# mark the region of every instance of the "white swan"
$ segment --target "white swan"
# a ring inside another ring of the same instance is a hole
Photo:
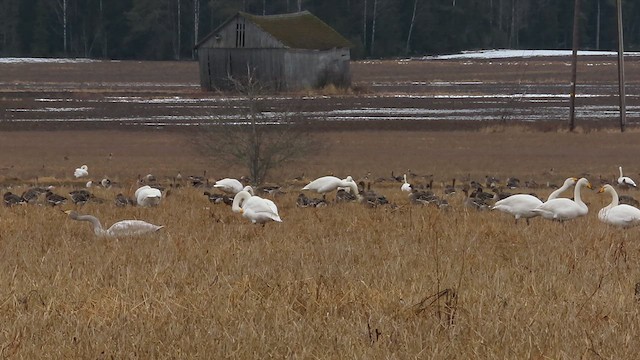
[[[635,182],[630,178],[623,175],[622,166],[619,167],[620,176],[618,179],[618,184],[620,185],[624,185],[628,186],[637,187]]]
[[[569,188],[577,183],[578,179],[574,177],[568,177],[564,182],[562,186],[554,191],[548,196],[547,201],[554,199],[558,197],[565,191]]]
[[[87,177],[89,175],[88,172],[88,167],[87,165],[83,165],[80,167],[75,169],[74,174],[75,178]]]
[[[401,191],[406,192],[411,192],[412,190],[412,189],[411,185],[407,182],[407,177],[405,173],[404,175],[404,182],[401,187]]]
[[[516,224],[520,218],[525,218],[528,225],[530,220],[528,219],[541,215],[533,210],[544,203],[541,200],[534,196],[527,194],[515,194],[496,202],[494,206],[490,209],[508,213],[514,215]]]
[[[563,221],[577,218],[578,217],[586,215],[588,212],[588,208],[581,198],[581,189],[585,186],[591,189],[591,183],[585,178],[581,178],[576,183],[574,191],[574,200],[563,198],[557,198],[549,200],[532,211],[540,213],[545,218],[554,220]]]
[[[277,205],[270,200],[262,198],[258,196],[253,196],[247,191],[242,190],[235,195],[232,206],[232,211],[241,213],[246,218],[252,221],[253,224],[258,223],[263,224],[269,221],[283,222],[282,221],[278,213]]]
[[[357,185],[353,180],[351,176],[347,176],[344,180],[334,176],[325,176],[317,179],[311,182],[301,189],[314,191],[323,195],[324,196],[329,192],[333,191],[339,188],[348,188],[352,194],[356,195],[359,200],[361,197],[359,193]]]
[[[155,206],[159,205],[162,197],[162,194],[160,190],[149,186],[150,185],[146,185],[141,187],[136,190],[134,196],[138,205],[140,206],[147,207]]]
[[[226,193],[232,194],[234,195],[243,190],[243,185],[238,179],[225,178],[217,181],[216,182],[213,187],[217,188]]]
[[[619,204],[618,194],[612,186],[607,184],[600,188],[599,193],[608,193],[612,196],[612,200],[610,204],[599,211],[598,216],[599,220],[605,223],[625,228],[640,225],[640,209],[626,204]]]
[[[94,232],[97,236],[117,237],[124,236],[132,236],[155,232],[163,228],[165,226],[159,226],[140,220],[124,220],[114,223],[109,229],[104,230],[98,218],[91,215],[80,215],[75,211],[68,210],[64,212],[68,214],[71,219],[81,221],[86,221],[92,224]]]

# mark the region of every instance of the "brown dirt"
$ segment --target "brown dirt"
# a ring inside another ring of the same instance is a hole
[[[580,134],[568,134],[561,130],[565,122],[509,125],[459,121],[396,121],[373,124],[352,123],[328,124],[317,123],[310,127],[324,146],[323,152],[271,175],[275,182],[299,174],[347,173],[385,177],[392,170],[402,172],[408,169],[420,174],[434,174],[441,180],[467,175],[535,176],[554,168],[564,177],[567,172],[598,174],[609,177],[618,164],[634,164],[639,145],[635,129],[621,135],[593,123],[580,123]],[[25,128],[5,118],[0,146],[0,175],[6,177],[31,178],[42,175],[63,177],[82,163],[91,164],[95,174],[132,177],[138,174],[152,172],[170,177],[177,173],[201,174],[205,169],[216,178],[232,171],[243,171],[218,162],[215,156],[203,156],[193,143],[194,131],[165,127],[147,127],[125,126],[114,122],[84,126],[77,123],[31,124]],[[0,91],[0,105],[3,109],[33,106],[34,100],[44,95],[96,101],[96,116],[111,114],[115,111],[144,117],[159,110],[153,105],[116,105],[112,108],[102,106],[100,100],[107,96],[139,96],[144,98],[158,96],[215,97],[220,95],[201,92],[198,86],[197,65],[193,62],[93,62],[74,64],[3,64],[0,68],[3,87]],[[340,95],[306,106],[326,110],[336,101],[349,108],[348,102],[361,102],[361,96],[376,92],[375,82],[391,80],[401,83],[427,81],[484,81],[499,84],[566,82],[569,69],[567,58],[528,60],[525,65],[506,60],[496,61],[382,61],[353,63],[354,88],[361,92]],[[586,82],[595,84],[616,78],[611,58],[603,60],[593,59],[588,62],[601,64],[598,72],[582,65],[580,76]],[[627,62],[629,84],[638,84],[640,60]],[[419,90],[405,87],[399,90],[404,94]],[[289,94],[302,99],[307,94]],[[106,160],[111,152],[113,160]],[[384,101],[395,101],[387,97]]]

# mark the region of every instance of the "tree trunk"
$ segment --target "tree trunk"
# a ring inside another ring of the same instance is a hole
[[[364,0],[363,13],[363,48],[366,53],[367,45],[367,0]]]
[[[377,6],[378,0],[374,0],[373,16],[372,25],[371,45],[370,53],[372,57],[374,53],[375,35],[375,31],[377,12]]]
[[[199,23],[200,13],[200,9],[199,0],[194,0],[194,47],[198,42]],[[192,59],[195,59],[195,50],[192,50]]]
[[[413,9],[411,21],[406,43],[405,53],[409,55],[410,49],[410,45],[411,37],[415,21],[416,16],[416,12],[418,1],[419,0],[414,0],[414,4]]]
[[[175,56],[176,61],[180,59],[181,41],[181,0],[177,0],[177,42],[174,56]]]
[[[63,38],[64,36],[63,45],[64,55],[67,56],[67,0],[63,0]]]

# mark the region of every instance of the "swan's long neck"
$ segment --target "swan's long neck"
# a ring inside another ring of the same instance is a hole
[[[607,192],[612,196],[612,200],[609,206],[607,207],[611,208],[615,206],[619,205],[619,197],[616,191],[612,188],[607,188]]]
[[[351,193],[355,195],[358,200],[362,199],[362,197],[359,193],[358,187],[356,183],[353,181],[344,181],[341,183],[341,187],[347,187],[349,188]]]
[[[243,203],[251,197],[250,193],[244,190],[239,192],[235,195],[232,205],[232,211],[235,212],[241,212]]]
[[[621,165],[619,168],[620,176],[621,177],[623,177],[623,173]]]
[[[103,236],[108,234],[107,233],[103,228],[99,220],[99,219],[94,216],[90,215],[77,215],[74,220],[82,221],[86,221],[91,223],[93,227],[94,233],[99,236]]]
[[[575,187],[574,192],[574,201],[579,205],[582,207],[586,207],[586,204],[582,201],[581,196],[581,189],[585,184],[585,182],[583,181],[578,181],[578,182]]]
[[[407,183],[407,177],[405,173],[404,176],[404,183]]]
[[[560,194],[566,190],[571,186],[572,186],[572,182],[567,180],[564,183],[559,189],[557,189],[554,191],[548,196],[547,201],[550,200],[557,198]]]

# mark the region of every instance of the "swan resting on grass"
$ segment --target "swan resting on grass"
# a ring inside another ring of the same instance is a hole
[[[75,178],[87,177],[88,175],[88,167],[87,165],[83,165],[80,167],[75,169],[74,174]]]
[[[115,223],[105,231],[102,226],[99,219],[97,217],[90,215],[79,215],[76,211],[68,210],[64,212],[73,220],[90,222],[93,228],[94,232],[97,236],[111,237],[132,236],[141,235],[158,231],[165,227],[156,225],[140,220],[123,220]]]
[[[252,196],[248,191],[242,190],[235,195],[232,206],[232,211],[241,213],[242,216],[252,221],[252,223],[259,223],[264,225],[266,222],[271,221],[282,222],[282,221],[278,213],[277,207],[273,201],[256,196]]]
[[[156,206],[160,204],[162,198],[162,194],[160,190],[156,188],[150,187],[149,184],[141,187],[136,190],[134,195],[136,199],[136,201],[139,206],[148,207]]]
[[[599,211],[598,216],[599,220],[605,223],[616,226],[627,228],[640,225],[640,209],[626,204],[619,204],[619,198],[617,193],[613,187],[607,184],[600,188],[599,193],[608,193],[612,196],[612,200],[610,204]]]

